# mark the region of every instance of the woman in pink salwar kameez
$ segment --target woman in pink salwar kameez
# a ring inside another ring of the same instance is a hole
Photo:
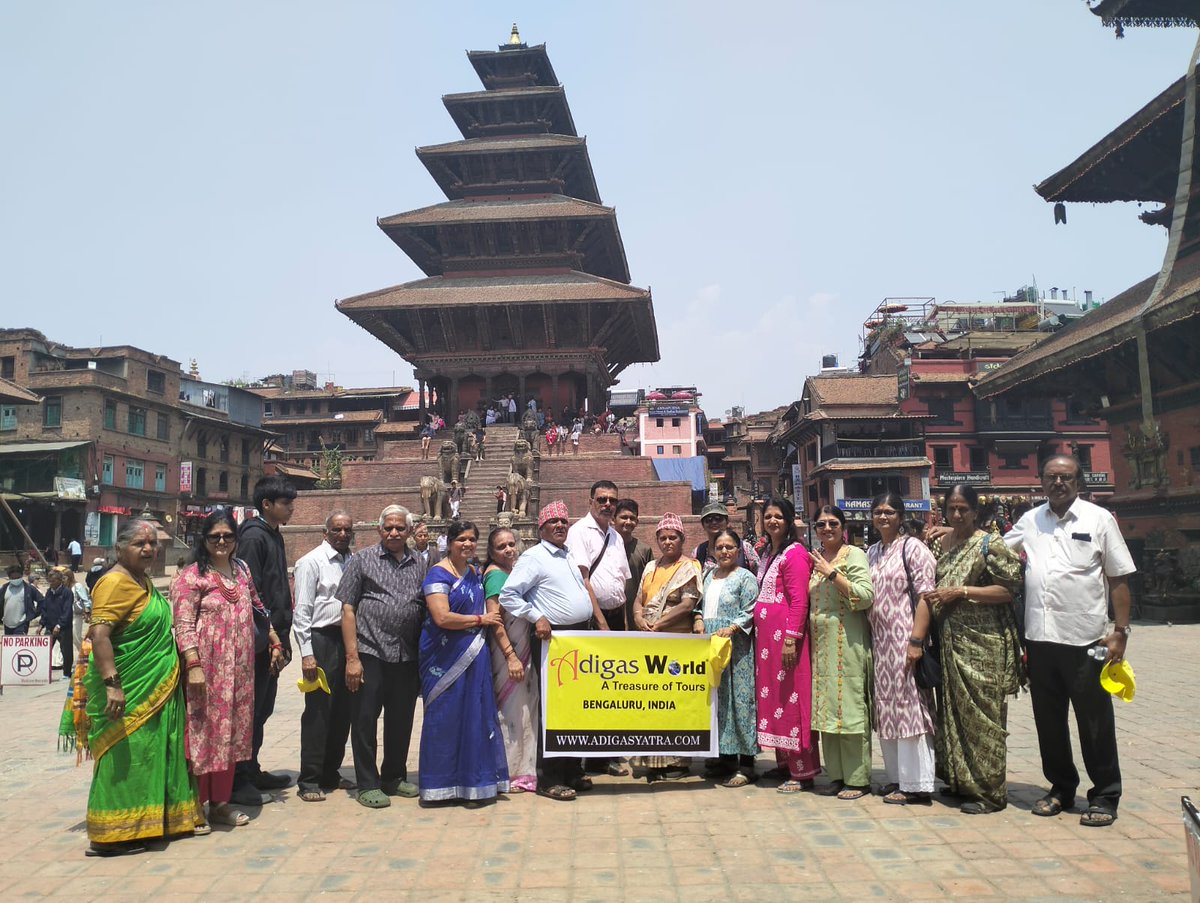
[[[778,790],[785,793],[811,789],[820,766],[817,738],[811,727],[812,705],[812,679],[808,622],[808,587],[812,567],[809,551],[795,540],[793,531],[794,507],[785,499],[771,499],[763,511],[764,530],[771,541],[759,564],[758,581],[760,590],[755,609],[756,671],[759,747],[775,749],[778,768],[766,774],[784,779]]]

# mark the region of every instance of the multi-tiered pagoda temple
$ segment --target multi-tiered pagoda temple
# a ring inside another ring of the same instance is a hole
[[[628,364],[658,361],[659,351],[650,292],[632,285],[614,209],[601,204],[584,137],[578,136],[564,90],[557,80],[544,45],[526,46],[514,26],[510,43],[494,51],[467,52],[485,90],[444,96],[443,101],[464,140],[418,148],[416,152],[449,201],[384,218],[377,224],[429,277],[338,302],[338,309],[413,364],[423,406],[428,388],[436,393],[440,410],[452,422],[455,415],[512,392],[522,404],[531,397],[555,411],[585,403],[602,410],[606,390]]]

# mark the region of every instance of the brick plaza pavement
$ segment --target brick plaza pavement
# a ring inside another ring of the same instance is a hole
[[[597,778],[597,789],[568,804],[520,794],[479,810],[417,808],[416,801],[396,799],[389,810],[368,811],[342,792],[319,804],[305,804],[289,789],[253,815],[252,825],[177,842],[139,856],[105,860],[85,857],[84,813],[90,769],[55,751],[55,733],[65,687],[8,689],[0,702],[0,900],[50,897],[75,901],[156,899],[375,900],[645,900],[649,901],[922,899],[1071,901],[1187,899],[1188,879],[1179,796],[1198,793],[1196,704],[1200,667],[1200,626],[1137,625],[1128,649],[1141,686],[1134,703],[1117,708],[1125,792],[1119,820],[1109,829],[1082,828],[1076,814],[1036,819],[1028,810],[1043,789],[1028,696],[1015,700],[1010,710],[1010,808],[994,815],[966,816],[936,800],[932,808],[887,806],[874,797],[850,803],[811,795],[779,795],[767,785],[731,790],[709,786],[699,778],[651,786],[629,779]],[[295,664],[286,671],[261,761],[271,770],[296,772],[300,702]],[[409,768],[416,769],[416,736]]]

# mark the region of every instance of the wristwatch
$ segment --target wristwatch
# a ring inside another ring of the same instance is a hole
[[[1126,625],[1122,627],[1114,624],[1114,632],[1118,632],[1121,633],[1127,637],[1131,634],[1131,625]]]
[[[114,672],[112,676],[103,679],[103,684],[108,687],[115,688],[120,688],[121,685],[119,673]]]

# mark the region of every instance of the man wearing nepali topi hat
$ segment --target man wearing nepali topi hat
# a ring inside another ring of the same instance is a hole
[[[508,613],[533,624],[538,640],[548,642],[553,630],[586,630],[592,613],[592,604],[579,569],[571,562],[566,547],[568,528],[568,513],[565,503],[560,500],[549,503],[540,511],[538,521],[540,542],[519,557],[500,594],[499,603]],[[561,801],[574,800],[577,791],[591,790],[591,781],[583,775],[582,759],[574,758],[546,758],[543,763],[543,776],[539,784],[538,794]],[[540,655],[535,651],[533,662],[540,662]]]

